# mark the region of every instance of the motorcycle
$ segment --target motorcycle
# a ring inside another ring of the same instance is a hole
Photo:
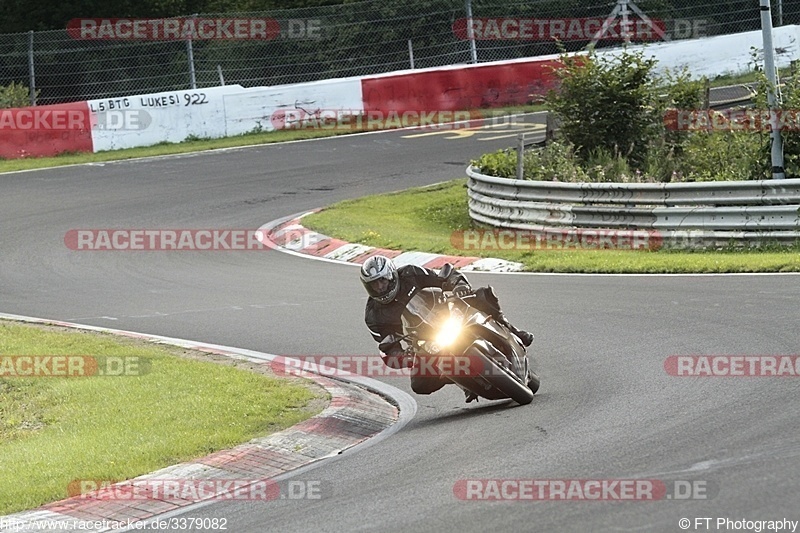
[[[414,369],[430,369],[476,395],[489,400],[511,399],[521,405],[530,404],[540,385],[540,377],[531,369],[526,350],[519,339],[489,315],[470,305],[468,301],[476,296],[457,297],[452,292],[433,287],[422,289],[412,296],[401,316],[403,331],[401,339],[408,343],[409,352],[414,354]],[[448,264],[439,272],[442,278],[448,277],[453,266]]]

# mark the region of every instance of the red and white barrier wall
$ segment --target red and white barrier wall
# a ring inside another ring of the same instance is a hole
[[[395,73],[385,76],[345,78],[290,85],[246,89],[238,85],[93,100],[62,106],[44,106],[0,111],[0,156],[10,158],[57,154],[66,151],[94,152],[153,145],[163,142],[181,142],[191,137],[216,138],[239,135],[254,131],[268,131],[288,127],[300,117],[322,116],[328,118],[333,114],[352,116],[373,114],[377,125],[391,113],[437,113],[524,103],[551,87],[553,78],[548,67],[554,63],[553,59],[524,61]],[[30,120],[22,124],[14,117],[21,115],[42,116],[57,107],[83,110],[80,120],[53,122]]]
[[[456,111],[525,104],[544,95],[553,87],[554,79],[551,69],[557,65],[557,58],[550,56],[546,58],[529,59],[467,66],[462,65],[415,71],[406,71],[363,78],[361,86],[365,111],[376,111],[386,115],[391,112],[402,113],[409,111]]]
[[[550,68],[556,64],[557,55],[510,61],[403,71],[373,76],[345,78],[298,84],[246,89],[237,85],[96,100],[53,106],[0,110],[0,158],[15,158],[55,155],[64,152],[94,152],[152,145],[164,142],[180,142],[190,138],[217,138],[288,127],[296,117],[331,114],[376,116],[378,124],[389,115],[454,112],[526,103],[545,93],[555,82]],[[751,47],[761,47],[761,31],[649,45],[644,51],[657,59],[659,68],[677,69],[687,66],[693,75],[712,75],[740,72],[749,69]],[[779,66],[788,66],[791,60],[800,58],[800,26],[782,26],[773,31]],[[613,56],[618,50],[600,53]]]
[[[93,146],[90,110],[86,102],[75,102],[77,103],[0,110],[0,158],[9,159],[27,157],[53,156],[65,152],[81,152],[92,151]]]

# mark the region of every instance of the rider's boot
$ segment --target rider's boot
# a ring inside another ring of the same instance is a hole
[[[460,389],[461,387],[464,392],[465,396],[465,403],[470,403],[473,401],[478,401],[479,396],[473,392],[459,385]]]
[[[508,321],[501,311],[495,318],[497,321],[507,327],[515,336],[519,338],[524,347],[528,347],[531,345],[534,339],[534,335],[531,333],[517,328]]]

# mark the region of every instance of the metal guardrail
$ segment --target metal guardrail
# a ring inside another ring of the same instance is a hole
[[[760,244],[768,241],[793,242],[800,240],[800,179],[687,183],[581,183],[549,182],[499,178],[480,174],[471,166],[466,170],[469,177],[469,212],[473,220],[493,227],[526,230],[536,233],[560,232],[566,228],[624,230],[658,230],[663,238],[665,246],[700,247],[725,245],[733,241],[743,244]]]
[[[472,186],[476,192],[501,199],[535,202],[554,202],[576,204],[609,204],[666,206],[775,205],[800,204],[800,179],[716,182],[660,183],[582,183],[515,180],[482,175],[469,166],[466,174],[476,182]]]

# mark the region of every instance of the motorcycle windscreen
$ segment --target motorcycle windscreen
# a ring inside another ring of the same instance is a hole
[[[424,325],[429,326],[435,322],[435,313],[434,309],[437,302],[437,293],[441,293],[440,289],[429,288],[418,291],[409,301],[401,316],[402,323],[405,330],[413,329],[415,330]]]

